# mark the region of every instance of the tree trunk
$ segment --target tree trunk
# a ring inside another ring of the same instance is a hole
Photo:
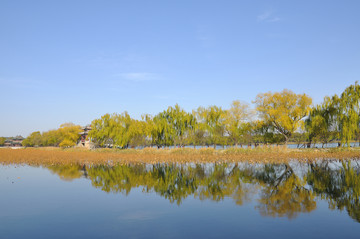
[[[285,138],[285,145],[287,146],[289,139],[289,137],[285,135],[284,134]]]

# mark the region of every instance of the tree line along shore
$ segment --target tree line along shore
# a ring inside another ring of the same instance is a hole
[[[313,106],[311,97],[305,94],[298,94],[286,89],[280,92],[259,93],[253,102],[256,107],[252,108],[248,103],[234,100],[228,110],[217,106],[199,107],[191,112],[187,112],[177,104],[153,116],[148,114],[143,115],[141,120],[131,118],[127,112],[120,113],[106,114],[91,122],[91,129],[86,138],[98,147],[109,147],[121,149],[155,147],[159,148],[172,147],[199,146],[203,147],[230,146],[240,147],[244,146],[273,145],[295,143],[298,147],[309,148],[313,144],[320,144],[324,145],[336,142],[339,147],[349,147],[352,142],[360,142],[360,87],[357,81],[349,86],[339,95],[328,96],[324,98],[323,102]],[[71,147],[76,145],[80,139],[81,127],[70,123],[62,124],[58,129],[41,132],[37,131],[30,134],[22,143],[25,147],[40,146]],[[0,145],[5,141],[0,138]]]

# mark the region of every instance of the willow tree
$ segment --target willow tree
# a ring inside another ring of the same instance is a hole
[[[356,134],[359,130],[360,110],[360,87],[356,81],[355,84],[350,86],[345,89],[340,98],[337,98],[338,108],[338,116],[340,132],[341,142],[343,146],[345,145],[350,146],[350,141],[354,138]]]
[[[247,135],[247,130],[249,127],[249,122],[251,118],[252,114],[249,104],[248,104],[237,100],[232,102],[230,109],[226,111],[224,122],[226,131],[232,143],[236,146],[240,143],[243,136]]]
[[[143,127],[142,129],[144,138],[145,138],[146,142],[149,142],[151,147],[154,143],[155,145],[155,141],[154,134],[155,130],[154,130],[156,126],[155,125],[153,118],[154,118],[152,115],[148,114],[144,114],[140,117],[142,117]]]
[[[305,94],[296,94],[289,90],[285,89],[281,92],[272,93],[270,92],[266,93],[258,94],[254,102],[256,105],[256,109],[259,114],[260,118],[265,122],[271,124],[274,128],[277,131],[285,137],[285,142],[286,144],[293,133],[298,129],[304,125],[302,119],[309,113],[312,100],[310,97]]]
[[[104,114],[106,115],[101,116],[101,118],[93,120],[91,124],[91,126],[92,130],[89,132],[88,136],[95,142],[101,146],[105,146],[110,145],[113,143],[112,135],[113,127],[115,126],[112,122],[112,118],[113,116],[109,114]]]
[[[221,108],[221,107],[214,106],[210,106],[202,113],[205,114],[205,120],[210,139],[214,146],[215,149],[217,144],[219,144],[223,145],[226,143],[224,138],[225,132],[225,125],[224,121],[225,119],[226,111]]]
[[[168,120],[174,129],[175,136],[174,141],[174,145],[184,146],[186,142],[186,138],[194,128],[195,126],[195,119],[192,114],[188,113],[182,109],[180,107],[177,103],[174,107],[169,107],[167,111]]]
[[[190,133],[188,137],[188,142],[194,146],[195,149],[196,145],[203,146],[210,144],[209,140],[207,128],[206,119],[206,109],[203,107],[198,107],[197,109],[192,111],[192,115],[194,119],[194,128],[188,133]]]
[[[337,117],[338,111],[335,102],[337,101],[336,98],[325,97],[324,102],[320,104],[313,107],[308,117],[305,122],[305,126],[307,134],[308,142],[308,146],[309,148],[312,142],[320,142],[324,145],[338,138],[337,123]]]
[[[170,146],[174,144],[174,139],[176,135],[176,133],[175,129],[172,124],[167,111],[166,110],[162,112],[153,117],[153,125],[151,133],[152,140],[153,144],[157,145],[158,149],[159,148],[163,146]]]
[[[113,146],[123,148],[127,148],[131,139],[132,133],[129,129],[133,122],[130,116],[127,112],[120,114],[111,114],[113,115],[107,114],[103,115],[100,119],[96,119],[92,121],[92,129],[89,133],[89,137],[102,146]]]
[[[115,123],[114,131],[112,133],[112,137],[114,141],[114,146],[122,148],[128,148],[129,144],[132,139],[132,136],[134,136],[134,132],[132,131],[133,127],[130,126],[134,124],[134,121],[126,111],[121,114],[117,114],[113,119]]]
[[[147,130],[147,122],[145,121],[132,119],[132,122],[128,130],[128,134],[130,139],[129,144],[132,147],[144,146],[148,145],[149,142]]]
[[[153,130],[152,136],[155,144],[159,146],[166,146],[175,145],[184,146],[190,133],[195,127],[195,118],[189,113],[180,108],[181,107],[177,104],[173,107],[168,107],[168,109],[161,112],[153,118],[154,125]]]
[[[200,106],[198,109],[193,111],[192,114],[195,120],[195,125],[194,129],[191,133],[191,140],[193,145],[208,145],[213,144],[215,149],[217,144],[224,144],[225,142],[224,138],[225,132],[225,126],[224,122],[226,113],[221,107],[214,106],[210,106],[206,108]]]

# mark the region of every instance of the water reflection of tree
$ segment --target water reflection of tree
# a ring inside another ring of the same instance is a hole
[[[176,201],[179,205],[182,200],[191,194],[193,194],[197,187],[196,182],[196,178],[192,175],[187,175],[187,171],[180,167],[170,167],[165,165],[157,164],[153,166],[151,170],[147,170],[145,165],[134,165],[136,166],[119,165],[111,167],[103,166],[90,167],[87,171],[94,187],[100,188],[104,191],[109,192],[119,192],[127,194],[131,191],[132,188],[143,187],[143,192],[149,192],[153,191],[170,200],[171,203]]]
[[[278,165],[266,165],[262,171],[255,173],[255,177],[262,186],[262,189],[259,201],[261,203],[258,207],[262,215],[267,215],[276,217],[281,216],[285,216],[289,218],[294,218],[301,212],[310,212],[316,208],[315,198],[313,194],[309,189],[305,188],[306,181],[297,176],[289,164],[280,164]]]
[[[295,175],[289,165],[266,165],[263,169],[255,168],[254,166],[241,164],[214,164],[206,174],[205,165],[198,165],[191,167],[158,164],[153,166],[151,170],[146,170],[145,165],[138,165],[130,167],[125,165],[120,165],[109,168],[104,166],[91,167],[87,171],[93,185],[107,192],[123,192],[127,195],[132,188],[142,186],[145,192],[155,192],[172,202],[179,204],[190,195],[203,200],[209,199],[215,201],[219,201],[227,197],[233,198],[237,205],[242,205],[252,194],[255,183],[260,186],[262,190],[259,209],[262,213],[266,215],[294,217],[299,212],[308,212],[314,209],[316,206],[312,192],[304,188],[305,182]]]
[[[360,205],[359,201],[360,193],[360,165],[356,162],[356,167],[352,166],[351,161],[343,161],[338,169],[331,168],[329,162],[311,163],[309,169],[307,176],[308,183],[312,186],[313,191],[323,199],[326,199],[329,203],[329,207],[332,209],[346,210],[350,216],[357,221],[360,222]]]
[[[144,192],[154,192],[164,197],[170,201],[179,204],[188,196],[193,195],[201,200],[209,199],[216,201],[223,200],[225,196],[233,197],[237,204],[242,204],[248,194],[243,192],[247,189],[241,186],[241,172],[236,164],[230,167],[225,164],[215,164],[211,169],[210,173],[205,173],[206,169],[206,165],[196,165],[195,167],[187,166],[180,166],[159,164],[155,164],[148,170],[145,165],[128,166],[126,165],[119,165],[111,167],[103,166],[99,166],[91,167],[87,169],[88,176],[92,182],[93,186],[99,188],[107,192],[123,193],[128,194],[133,188],[142,186]]]
[[[355,162],[345,161],[334,168],[334,163],[327,161],[317,163],[303,164],[298,166],[305,167],[307,173],[303,176],[295,174],[298,165],[288,164],[270,164],[260,165],[243,163],[221,164],[173,165],[160,164],[148,165],[140,164],[136,165],[96,166],[88,167],[77,165],[57,165],[48,167],[52,172],[58,174],[63,180],[71,180],[84,176],[91,180],[93,186],[106,192],[123,193],[127,195],[134,188],[140,187],[145,192],[154,192],[172,202],[176,202],[179,206],[189,195],[202,200],[222,201],[225,197],[233,199],[237,205],[241,205],[252,197],[257,190],[259,190],[259,203],[257,207],[262,215],[278,217],[282,216],[293,218],[302,212],[310,212],[316,208],[316,196],[328,201],[331,209],[347,210],[350,216],[360,222],[360,205],[359,201],[360,191],[360,166]]]
[[[247,184],[249,181],[246,177],[247,165],[231,164],[232,165],[224,164],[215,164],[210,173],[205,177],[199,180],[199,185],[198,189],[195,193],[195,197],[197,197],[201,200],[210,199],[215,201],[219,201],[224,199],[225,197],[229,197],[233,198],[236,204],[241,205],[247,200],[248,200],[253,191],[251,189]]]
[[[84,173],[80,170],[84,167],[80,167],[82,166],[75,164],[77,165],[55,165],[47,166],[48,169],[53,173],[59,175],[59,177],[63,180],[67,181],[71,181],[77,178],[80,178],[83,174]]]

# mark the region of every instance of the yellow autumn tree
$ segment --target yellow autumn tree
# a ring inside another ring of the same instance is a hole
[[[62,140],[59,145],[61,147],[68,147],[75,146],[80,137],[79,133],[81,132],[81,128],[79,125],[75,125],[71,123],[64,123],[66,124],[62,124],[59,129]]]
[[[289,90],[285,89],[281,92],[270,93],[272,92],[258,94],[254,102],[256,105],[256,109],[261,119],[270,124],[274,127],[274,129],[284,136],[286,145],[291,136],[299,127],[303,127],[304,123],[302,119],[309,113],[312,102],[312,98],[304,94],[297,94]]]

